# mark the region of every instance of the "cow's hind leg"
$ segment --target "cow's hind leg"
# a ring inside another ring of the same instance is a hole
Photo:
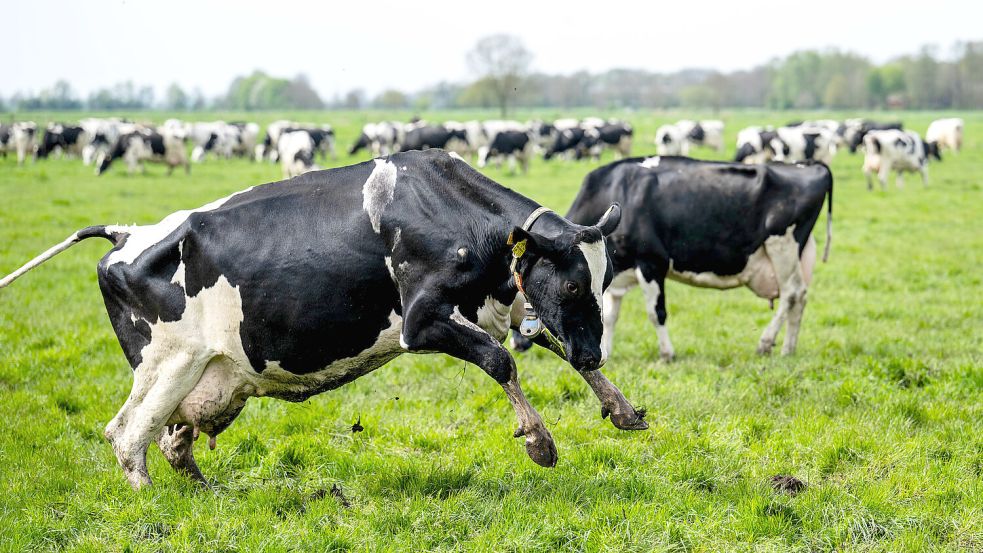
[[[637,272],[638,281],[646,300],[646,306],[649,319],[655,327],[659,343],[660,357],[667,362],[674,360],[674,349],[670,339],[666,325],[667,315],[664,286],[665,282],[665,271],[643,269],[639,268]]]
[[[790,316],[795,321],[794,330],[790,324],[789,333],[794,335],[790,341],[787,335],[782,354],[794,353],[797,338],[798,326],[805,303],[806,286],[801,263],[799,257],[799,248],[791,228],[783,235],[769,237],[765,242],[765,250],[773,266],[778,282],[780,298],[777,312],[762,334],[757,353],[766,354],[771,352],[781,328]]]
[[[614,330],[619,317],[624,295],[637,283],[635,270],[628,270],[616,275],[603,295],[603,322],[602,351],[605,358],[609,357],[613,351]]]
[[[105,436],[111,443],[129,482],[135,490],[152,483],[146,465],[146,454],[149,444],[163,429],[168,419],[183,399],[194,387],[208,361],[207,357],[180,350],[178,345],[171,344],[172,347],[162,347],[155,351],[146,352],[152,345],[145,349],[145,358],[134,372],[134,385],[129,397],[117,415],[107,426]],[[163,359],[156,359],[156,354],[166,352],[170,355]]]

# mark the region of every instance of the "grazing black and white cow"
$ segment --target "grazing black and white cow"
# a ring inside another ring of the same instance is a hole
[[[544,159],[549,160],[558,155],[565,155],[568,159],[577,156],[579,148],[585,136],[585,129],[578,126],[560,129],[558,126],[553,142],[544,154]]]
[[[403,353],[442,352],[477,365],[502,386],[519,419],[515,437],[524,436],[528,455],[541,466],[554,467],[558,457],[550,432],[519,386],[515,361],[501,343],[516,320],[511,306],[522,289],[555,347],[589,383],[616,425],[629,430],[647,427],[641,417],[598,369],[603,363],[601,301],[603,288],[613,275],[603,239],[617,227],[621,211],[613,205],[590,226],[575,225],[529,199],[491,181],[465,163],[439,150],[405,153],[252,188],[196,209],[174,213],[153,226],[88,226],[0,281],[0,288],[80,240],[101,236],[115,245],[98,265],[98,277],[110,320],[135,377],[132,392],[105,432],[132,487],[151,484],[145,452],[154,439],[174,469],[204,483],[191,451],[200,431],[214,439],[235,420],[249,397],[268,396],[296,402],[356,380]]]
[[[611,148],[615,153],[617,159],[630,156],[633,134],[633,129],[630,124],[617,121],[610,121],[600,126],[587,128],[577,152],[577,159],[587,156],[598,161],[604,148]]]
[[[29,155],[33,156],[36,152],[38,148],[37,137],[37,124],[31,121],[14,122],[11,126],[9,141],[10,148],[16,151],[18,164],[22,165]]]
[[[777,133],[772,127],[747,127],[739,132],[737,136],[737,149],[734,161],[752,164],[758,164],[773,160],[785,154],[780,142],[776,142]],[[781,151],[774,150],[777,143]]]
[[[132,174],[138,169],[145,171],[143,164],[146,160],[161,163],[168,166],[167,175],[172,174],[175,167],[184,166],[186,174],[190,174],[191,168],[184,142],[185,135],[164,130],[160,132],[146,128],[140,128],[134,131],[121,135],[108,153],[102,156],[101,160],[97,160],[97,175],[103,175],[115,160],[123,159],[127,162],[128,173]]]
[[[368,149],[373,156],[388,155],[399,150],[402,139],[405,135],[404,124],[397,122],[384,121],[377,123],[368,123],[363,126],[363,130],[356,142],[349,150],[349,154],[353,155],[363,149]]]
[[[845,123],[843,135],[844,142],[851,153],[855,153],[859,146],[864,143],[864,138],[867,133],[877,130],[902,130],[903,126],[902,122],[897,122],[881,123],[868,120],[849,120]]]
[[[771,150],[774,154],[771,159],[788,163],[794,163],[808,161],[818,161],[829,164],[837,152],[837,135],[823,127],[814,127],[803,125],[793,127],[781,127],[775,130],[775,137],[773,137]]]
[[[36,158],[45,159],[54,152],[60,152],[64,155],[76,155],[81,156],[84,148],[90,141],[89,136],[81,126],[75,126],[53,123],[47,126],[43,137],[36,152]]]
[[[523,173],[527,173],[529,161],[533,147],[533,142],[529,132],[514,130],[503,130],[496,133],[488,146],[481,149],[477,165],[482,168],[486,166],[489,159],[496,159],[499,163],[503,157],[508,158],[510,170],[515,171],[516,160],[520,163]]]
[[[724,123],[720,120],[703,120],[699,121],[687,120],[680,120],[675,124],[687,141],[692,146],[701,146],[715,149],[719,152],[722,152],[724,148],[723,133],[724,129]]]
[[[415,126],[406,131],[405,137],[400,146],[400,151],[405,152],[413,150],[425,150],[431,148],[438,148],[442,149],[446,147],[449,141],[456,140],[467,142],[467,137],[466,132],[463,128],[459,128],[452,130],[447,128],[442,125],[425,125]]]
[[[284,178],[294,177],[310,171],[317,170],[314,159],[317,148],[316,140],[308,130],[299,130],[285,129],[280,135],[277,143],[278,155],[281,165]]]
[[[85,165],[91,165],[98,156],[107,153],[116,143],[120,135],[134,131],[136,126],[117,118],[87,118],[81,120],[79,124],[85,131],[89,138],[89,143],[82,148],[82,160]]]
[[[892,171],[896,171],[896,183],[899,188],[903,188],[903,172],[920,172],[924,186],[928,184],[928,162],[930,157],[934,157],[941,162],[941,154],[937,143],[923,141],[917,132],[890,129],[869,131],[864,135],[865,155],[863,168],[869,190],[874,189],[870,174],[877,173],[883,190],[886,186],[888,176]]]
[[[297,123],[285,120],[278,120],[271,123],[267,126],[266,133],[263,141],[255,146],[255,157],[256,161],[263,161],[265,158],[272,162],[277,161],[278,150],[277,145],[279,137],[284,129],[298,127]]]
[[[939,151],[946,148],[958,153],[962,149],[964,124],[963,119],[959,118],[946,118],[932,121],[926,132],[925,138],[925,142],[937,144]]]
[[[12,130],[11,126],[0,122],[0,153],[5,159],[8,155],[8,151],[12,144],[11,140],[12,138]]]
[[[657,129],[655,138],[656,150],[659,156],[665,156],[674,155],[679,156],[688,156],[689,152],[689,142],[686,138],[686,136],[678,126],[673,124],[667,124],[661,126]]]
[[[545,152],[550,140],[554,135],[556,131],[554,124],[539,120],[531,120],[526,123],[526,128],[529,132],[533,143],[534,150],[537,154]]]
[[[657,157],[623,160],[600,168],[588,174],[567,216],[572,222],[587,220],[600,211],[604,202],[619,202],[625,207],[620,227],[606,239],[616,276],[604,295],[605,352],[610,353],[623,296],[635,285],[642,287],[651,322],[655,324],[661,356],[668,361],[675,356],[666,326],[666,278],[695,286],[722,289],[746,286],[763,299],[780,300],[778,311],[762,334],[757,351],[769,354],[785,321],[789,322],[782,353],[791,354],[795,350],[807,292],[815,262],[816,250],[812,230],[828,196],[826,259],[831,238],[832,174],[825,165],[746,165],[734,163],[700,161],[681,157]]]

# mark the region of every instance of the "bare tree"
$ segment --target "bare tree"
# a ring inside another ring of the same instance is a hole
[[[526,75],[533,56],[517,36],[505,34],[497,34],[481,38],[467,55],[467,61],[472,70],[480,76],[479,80],[495,100],[501,111],[502,117],[506,116],[510,104],[518,95],[518,88]]]

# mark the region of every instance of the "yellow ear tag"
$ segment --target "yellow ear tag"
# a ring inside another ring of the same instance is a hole
[[[521,258],[524,254],[526,250],[527,240],[523,239],[514,245],[512,251],[514,258]]]
[[[514,232],[515,231],[511,232],[510,233],[507,240],[507,244],[508,246],[512,246],[514,243]]]

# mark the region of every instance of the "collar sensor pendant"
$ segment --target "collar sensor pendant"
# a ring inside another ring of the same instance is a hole
[[[538,316],[530,303],[525,303],[524,306],[526,313],[524,318],[519,325],[519,331],[522,336],[530,339],[535,337],[542,333],[544,327]]]

